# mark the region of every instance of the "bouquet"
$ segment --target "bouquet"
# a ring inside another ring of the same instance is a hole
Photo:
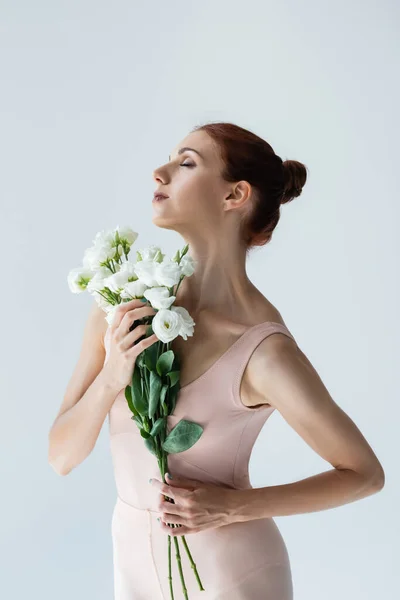
[[[183,419],[166,435],[167,416],[173,413],[180,387],[180,359],[169,347],[170,342],[180,334],[185,340],[192,335],[195,323],[185,308],[173,305],[178,288],[185,276],[191,276],[194,271],[194,260],[187,254],[188,244],[171,259],[167,258],[158,246],[152,246],[136,251],[136,262],[129,260],[130,249],[139,235],[130,228],[117,226],[114,230],[101,231],[96,234],[91,247],[85,250],[82,266],[71,270],[68,275],[68,286],[73,293],[88,291],[106,313],[106,320],[111,325],[116,307],[121,303],[137,298],[149,303],[157,313],[135,321],[130,330],[144,323],[149,325],[145,338],[155,333],[159,340],[141,352],[136,359],[131,382],[125,389],[125,397],[132,415],[147,448],[157,459],[163,482],[168,471],[168,454],[182,452],[193,446],[202,435],[203,429],[199,424]],[[182,569],[178,536],[174,536],[175,551],[184,597],[188,597]],[[182,542],[199,585],[199,590],[204,590],[184,535],[181,535]],[[168,556],[170,591],[173,600],[171,560],[171,536],[168,535]],[[175,501],[164,496],[166,500]]]

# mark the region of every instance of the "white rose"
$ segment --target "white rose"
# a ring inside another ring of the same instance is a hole
[[[179,264],[181,270],[181,274],[185,276],[191,276],[195,270],[196,261],[190,256],[186,254],[182,258]]]
[[[160,285],[157,280],[155,274],[158,263],[156,263],[151,260],[143,260],[135,263],[135,272],[139,279],[149,287],[156,286]]]
[[[111,246],[116,243],[115,242],[115,236],[113,231],[111,230],[102,230],[98,232],[97,232],[94,239],[92,240],[93,246],[99,245],[108,244]]]
[[[79,267],[71,270],[67,277],[67,281],[71,292],[76,293],[80,293],[85,291],[90,281],[94,277],[94,272],[90,269],[86,267]]]
[[[112,291],[118,294],[120,290],[124,288],[124,287],[128,282],[128,274],[120,271],[108,276],[104,281],[104,286],[106,286]]]
[[[83,261],[83,266],[95,270],[100,267],[100,263],[113,259],[115,253],[115,249],[108,240],[102,240],[91,247],[86,249],[84,254]]]
[[[157,310],[164,309],[168,309],[175,300],[175,296],[170,295],[168,288],[164,286],[156,286],[147,289],[144,293],[144,297],[148,299],[152,307]]]
[[[128,299],[137,298],[141,298],[145,295],[145,291],[148,289],[145,283],[140,280],[130,281],[124,285],[123,289],[120,293],[121,298]]]
[[[110,278],[110,270],[106,267],[101,267],[96,270],[94,275],[88,285],[86,290],[90,293],[93,293],[102,290],[106,287],[108,279]],[[119,265],[116,265],[116,268],[119,269]]]
[[[157,337],[164,343],[169,343],[178,336],[181,328],[181,318],[178,312],[174,312],[167,309],[160,309],[155,315],[152,320],[152,328]]]
[[[138,236],[137,232],[133,231],[133,229],[127,226],[120,227],[118,224],[115,229],[115,232],[119,231],[118,232],[119,238],[124,241],[125,241],[130,245],[132,245],[136,240]]]
[[[139,250],[139,252],[142,258],[142,260],[149,261],[156,261],[156,260],[159,256],[163,257],[164,256],[162,252],[160,247],[153,245],[151,245],[143,249]]]
[[[164,286],[171,287],[178,283],[181,277],[181,271],[179,265],[175,261],[169,260],[165,260],[161,263],[156,263],[156,267],[155,276],[158,282],[158,286]]]
[[[136,278],[136,272],[135,268],[136,264],[132,261],[126,260],[121,263],[119,271],[125,273],[130,277]]]
[[[193,319],[185,308],[180,306],[172,306],[170,310],[179,314],[181,318],[181,329],[179,333],[183,338],[185,341],[188,336],[193,336],[193,332],[195,323]]]

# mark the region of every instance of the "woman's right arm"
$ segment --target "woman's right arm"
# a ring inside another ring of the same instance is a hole
[[[103,340],[107,327],[105,313],[95,302],[92,306],[85,326],[80,354],[76,365],[67,387],[61,406],[49,433],[48,461],[59,475],[66,475],[90,454],[95,445],[105,419],[119,391],[117,382],[113,382],[104,366],[105,352]]]

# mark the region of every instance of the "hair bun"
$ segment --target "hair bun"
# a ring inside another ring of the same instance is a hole
[[[307,179],[307,170],[305,165],[299,161],[291,160],[286,160],[282,163],[284,171],[284,188],[281,199],[281,205],[289,202],[300,195]]]

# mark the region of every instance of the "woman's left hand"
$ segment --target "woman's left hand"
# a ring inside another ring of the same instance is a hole
[[[167,484],[152,477],[151,484],[159,491],[160,497],[158,506],[160,510],[160,527],[171,536],[189,534],[215,528],[235,522],[238,505],[237,490],[174,475],[172,480],[166,475]],[[165,500],[164,496],[172,498],[174,503]],[[170,528],[166,523],[176,525]]]

